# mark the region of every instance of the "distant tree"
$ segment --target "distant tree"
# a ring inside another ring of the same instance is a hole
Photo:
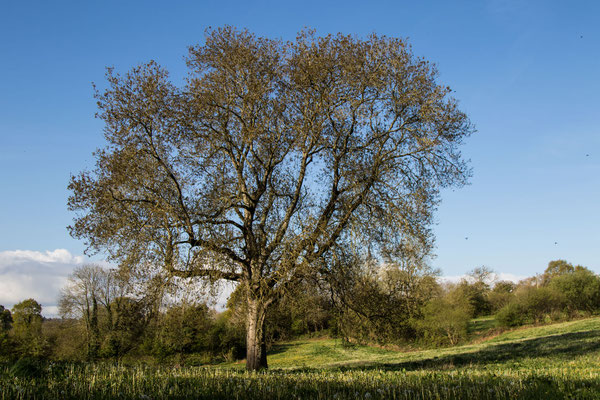
[[[59,300],[59,307],[60,313],[63,317],[80,318],[84,324],[87,340],[87,351],[89,359],[96,359],[101,344],[100,307],[104,307],[104,315],[110,319],[112,315],[110,308],[111,303],[116,295],[116,286],[113,273],[95,264],[88,264],[75,268],[69,278],[66,286],[62,288]]]
[[[246,354],[245,337],[245,321],[234,320],[232,317],[232,310],[228,309],[217,315],[212,326],[209,336],[209,343],[210,350],[214,355],[219,356],[228,361],[232,361],[244,358]]]
[[[170,307],[162,317],[160,321],[160,327],[157,333],[156,346],[161,349],[165,354],[184,353],[189,353],[210,350],[209,334],[213,324],[209,308],[204,304],[187,304],[186,302]]]
[[[4,305],[0,305],[0,332],[6,332],[11,329],[13,320],[9,309],[5,309]]]
[[[9,310],[4,308],[4,306],[0,305],[0,357],[3,356],[9,355],[14,349],[9,337],[8,332],[12,327],[12,316]]]
[[[459,145],[473,130],[466,115],[460,111],[448,87],[436,83],[437,71],[429,62],[415,57],[404,40],[372,35],[365,40],[340,34],[320,37],[302,31],[294,42],[277,41],[228,27],[209,31],[204,45],[191,47],[187,61],[191,71],[187,84],[179,89],[170,82],[166,71],[153,62],[140,66],[123,76],[108,71],[108,90],[97,93],[99,116],[105,122],[106,149],[96,151],[97,169],[71,178],[69,208],[78,213],[70,234],[85,240],[91,249],[105,250],[124,268],[145,269],[160,265],[173,276],[231,280],[245,286],[247,309],[247,369],[266,368],[264,338],[266,311],[305,276],[328,272],[334,248],[367,243],[377,257],[390,256],[409,239],[431,246],[430,224],[441,186],[462,185],[470,173],[460,155]]]
[[[500,281],[496,282],[491,290],[488,294],[488,298],[490,305],[492,314],[496,312],[509,303],[514,296],[515,291],[517,286],[514,282],[508,281]]]
[[[41,314],[42,307],[35,299],[27,299],[13,306],[12,310],[13,326],[14,335],[19,344],[20,354],[31,356],[40,356],[44,354],[46,344],[42,332],[42,326],[43,318]]]
[[[51,319],[45,319],[42,325],[42,330],[44,337],[48,344],[48,350],[47,357],[53,360],[68,361],[84,361],[88,359],[87,348],[87,338],[84,326],[79,321],[74,319],[53,318]]]
[[[504,293],[508,294],[513,293],[517,286],[517,284],[511,281],[499,281],[494,284],[492,291],[496,293]]]
[[[494,271],[490,268],[486,266],[480,266],[482,267],[477,267],[470,271],[467,275],[469,279],[473,283],[488,287],[492,285],[496,279],[496,275]]]
[[[435,271],[430,270],[422,261],[407,262],[408,257],[402,262],[373,265],[378,261],[349,256],[343,262],[345,267],[339,267],[340,274],[330,274],[329,278],[333,289],[333,298],[338,314],[336,319],[342,336],[366,341],[386,343],[395,342],[403,342],[414,339],[416,335],[414,321],[421,318],[423,306],[430,300],[440,294],[441,290],[435,279]]]
[[[491,311],[491,304],[488,296],[490,288],[487,284],[481,281],[470,282],[464,278],[463,280],[454,286],[448,295],[457,299],[464,299],[471,305],[472,315],[474,317],[488,315]]]
[[[542,276],[542,280],[544,285],[546,285],[555,277],[571,273],[575,270],[574,266],[566,261],[561,259],[562,260],[555,260],[549,262],[547,267]]]
[[[461,281],[455,289],[457,291],[456,295],[466,297],[472,306],[474,316],[488,315],[491,311],[492,308],[489,297],[491,286],[494,282],[496,278],[494,271],[488,267],[484,266],[475,268],[468,273],[466,278]]]
[[[549,287],[564,296],[568,309],[572,312],[576,311],[593,312],[600,310],[600,277],[585,267],[577,266],[572,272],[559,274],[550,280]]]
[[[289,313],[291,322],[291,333],[300,334],[320,332],[328,328],[332,317],[332,306],[329,294],[326,290],[326,287],[314,282],[305,282],[294,289],[283,301],[283,307]],[[272,316],[270,321],[276,320]]]
[[[148,304],[142,300],[125,296],[115,298],[110,305],[110,316],[111,325],[107,327],[107,331],[104,338],[101,350],[101,356],[120,358],[128,352],[136,348],[141,345],[145,333],[151,319],[154,316],[151,311],[152,304]]]
[[[150,313],[149,309],[156,305],[156,293],[150,292],[143,293],[136,297],[131,287],[132,283],[127,277],[120,274],[118,270],[104,268],[95,264],[87,264],[75,268],[66,285],[61,290],[59,301],[59,309],[62,316],[66,318],[73,318],[83,323],[86,340],[87,354],[87,359],[94,359],[100,356],[120,357],[125,350],[133,347],[130,337],[132,332],[140,333],[141,327],[145,327]],[[152,289],[152,284],[143,286],[144,289]]]
[[[411,249],[409,247],[399,259],[393,262],[383,265],[378,273],[378,281],[384,292],[393,298],[397,304],[398,311],[404,313],[407,318],[418,318],[422,307],[430,300],[441,295],[442,290],[436,279],[439,272],[430,268],[426,260],[430,255],[426,249],[415,247],[414,242]]]
[[[574,266],[564,260],[556,260],[550,262],[544,274],[523,280],[514,289],[508,285],[504,291],[509,301],[496,313],[496,318],[502,326],[515,326],[527,323],[537,323],[550,320],[560,320],[587,313],[592,313],[600,311],[600,277],[588,269],[580,265]]]
[[[514,302],[519,305],[527,322],[538,323],[542,322],[551,317],[552,313],[563,310],[565,306],[565,299],[563,294],[547,286],[538,287],[532,286],[519,287],[515,294]]]
[[[466,298],[457,297],[446,295],[431,300],[423,309],[423,318],[415,322],[426,342],[439,345],[444,344],[455,345],[466,338],[468,331],[468,325],[473,313],[472,306]]]

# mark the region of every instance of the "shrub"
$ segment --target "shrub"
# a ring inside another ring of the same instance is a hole
[[[491,312],[496,313],[510,302],[514,297],[514,292],[516,288],[516,284],[512,282],[508,281],[500,281],[495,284],[492,290],[488,292],[488,300],[490,304]]]
[[[600,310],[600,278],[591,271],[586,268],[578,267],[573,272],[557,276],[552,279],[549,284],[550,288],[563,295],[568,310],[572,313],[579,311],[594,312]]]
[[[556,318],[562,319],[565,303],[564,296],[559,292],[553,288],[547,287],[524,286],[519,288],[509,303],[499,310],[496,315],[496,319],[499,325],[508,327],[519,326],[528,323],[550,322]]]
[[[528,318],[533,322],[542,322],[548,315],[557,310],[561,310],[564,306],[564,299],[562,295],[554,289],[547,287],[531,287],[521,293],[518,293],[516,301],[521,304]]]
[[[435,345],[442,345],[446,344],[455,345],[465,339],[467,335],[469,322],[473,312],[472,307],[467,299],[454,299],[448,296],[431,300],[423,309],[423,319],[417,322],[417,327],[426,342]]]
[[[495,317],[498,325],[505,327],[514,327],[523,325],[525,321],[525,312],[522,306],[514,302],[513,302],[506,305],[498,311]]]
[[[454,287],[454,288],[449,295],[456,299],[464,299],[470,304],[472,312],[472,317],[475,317],[487,315],[491,312],[491,305],[488,299],[489,287],[488,285],[482,282],[469,283],[468,281],[463,280]]]

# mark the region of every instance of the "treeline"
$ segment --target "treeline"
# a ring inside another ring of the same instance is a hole
[[[600,312],[600,277],[588,269],[582,266],[575,266],[563,260],[549,262],[548,267],[543,274],[524,280],[503,296],[501,307],[497,310],[496,319],[500,325],[508,327],[520,326],[524,324],[560,321]]]
[[[455,345],[468,339],[469,322],[475,317],[493,315],[501,328],[566,320],[598,313],[600,309],[600,277],[585,267],[573,265],[563,260],[551,261],[543,273],[517,283],[495,280],[495,273],[484,267],[475,269],[458,283],[442,283],[432,270],[391,264],[377,267],[365,264],[363,268],[351,268],[339,275],[300,282],[280,299],[267,315],[266,345],[279,341],[306,335],[324,335],[343,338],[345,343],[360,342],[402,345]],[[114,270],[106,270],[93,264],[76,268],[60,295],[60,319],[42,319],[41,305],[31,298],[15,305],[11,312],[0,305],[0,358],[41,357],[56,360],[121,360],[197,364],[237,360],[245,357],[246,296],[241,285],[232,292],[224,312],[217,312],[201,301],[191,299],[156,277],[148,285]]]

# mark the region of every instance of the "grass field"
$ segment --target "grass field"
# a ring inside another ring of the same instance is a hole
[[[27,398],[98,398],[157,399],[175,398],[262,399],[308,398],[313,399],[377,399],[463,399],[600,399],[600,317],[539,327],[524,328],[485,338],[490,326],[485,320],[473,324],[473,335],[476,343],[458,347],[420,351],[400,352],[365,346],[343,346],[341,341],[332,339],[311,339],[282,343],[274,347],[269,355],[270,371],[262,373],[246,373],[242,363],[224,364],[209,368],[192,367],[174,368],[142,366],[130,367],[105,364],[91,365],[63,365],[45,366],[37,378],[15,376],[7,367],[0,371],[0,399]]]

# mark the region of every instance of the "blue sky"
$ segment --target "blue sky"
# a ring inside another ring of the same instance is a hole
[[[437,257],[432,264],[448,276],[457,275],[484,264],[500,272],[521,276],[543,271],[548,261],[561,257],[600,272],[600,214],[597,209],[600,191],[600,3],[592,1],[481,1],[394,1],[292,2],[276,1],[180,2],[52,1],[2,2],[0,13],[0,253],[18,250],[43,253],[65,248],[76,260],[83,251],[83,244],[69,237],[66,228],[73,216],[66,210],[68,176],[93,165],[92,150],[103,145],[101,121],[96,120],[91,81],[103,85],[105,65],[122,72],[153,58],[169,70],[177,83],[184,77],[187,46],[203,42],[205,28],[230,24],[264,36],[292,39],[302,27],[314,27],[319,34],[342,32],[363,36],[372,32],[409,39],[415,54],[437,63],[441,82],[451,86],[462,106],[478,129],[463,148],[464,156],[471,159],[474,174],[470,187],[445,191],[436,217]]]

